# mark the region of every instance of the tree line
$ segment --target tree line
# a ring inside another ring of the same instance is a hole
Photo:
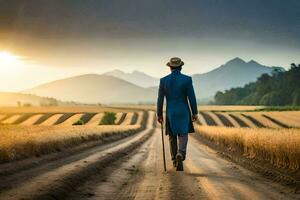
[[[223,92],[219,91],[215,94],[214,101],[215,104],[226,105],[254,105],[277,106],[288,106],[286,105],[299,106],[300,104],[300,64],[296,65],[296,64],[292,62],[291,67],[288,71],[283,71],[275,70],[270,74],[263,74],[254,82],[247,84],[243,87],[239,87],[230,89]]]

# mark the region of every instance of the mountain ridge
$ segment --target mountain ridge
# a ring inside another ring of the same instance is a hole
[[[117,78],[120,78],[136,85],[137,85],[141,86],[145,88],[155,86],[158,84],[158,78],[151,76],[143,72],[136,70],[133,71],[128,73],[122,71],[122,70],[117,69],[115,70],[109,71],[103,74],[113,76]]]
[[[129,82],[112,76],[95,74],[85,74],[63,79],[62,79],[43,84],[33,88],[21,92],[32,94],[37,94],[41,96],[48,96],[55,97],[61,100],[66,101],[74,101],[84,103],[127,103],[142,102],[146,102],[154,98],[154,91],[145,89],[145,88],[136,85]]]
[[[43,84],[33,88],[24,91],[24,92],[41,96],[48,96],[67,101],[73,101],[85,103],[138,103],[155,102],[156,98],[159,79],[148,75],[146,73],[136,70],[130,73],[126,73],[120,70],[115,70],[102,74],[85,74],[58,80]],[[246,62],[240,58],[236,57],[217,68],[205,73],[192,75],[195,91],[198,99],[208,101],[213,98],[213,97],[217,91],[224,91],[234,87],[241,87],[248,83],[256,80],[262,73],[272,73],[273,69],[284,70],[283,68],[277,67],[268,67],[260,64],[253,60]]]
[[[196,74],[192,75],[193,80],[195,89],[199,99],[206,98],[213,98],[213,97],[217,91],[224,91],[233,87],[239,87],[243,86],[248,83],[254,81],[261,75],[265,73],[271,73],[276,69],[285,71],[280,67],[270,67],[262,65],[257,62],[252,60],[247,62],[237,57],[231,60],[230,60],[223,65],[208,72],[200,74]]]

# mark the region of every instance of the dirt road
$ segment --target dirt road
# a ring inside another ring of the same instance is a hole
[[[192,199],[210,199],[214,200],[223,199],[247,199],[251,200],[284,199],[300,199],[299,195],[291,194],[290,190],[279,185],[241,167],[225,160],[219,157],[215,151],[202,144],[192,137],[190,137],[188,153],[188,157],[185,163],[185,172],[176,172],[168,161],[167,172],[163,172],[162,158],[161,153],[161,143],[159,130],[156,130],[153,136],[143,145],[125,159],[119,161],[109,168],[104,173],[94,177],[79,188],[68,199],[90,199],[94,200],[99,199]],[[167,151],[167,159],[170,160],[169,155]]]
[[[185,172],[176,172],[169,161],[167,137],[165,142],[167,150],[167,172],[163,172],[161,148],[161,137],[159,128],[152,131],[150,126],[152,118],[148,123],[148,129],[132,137],[104,146],[93,148],[67,158],[56,160],[40,166],[0,178],[0,199],[10,200],[23,199],[68,199],[76,200],[89,199],[93,200],[104,199],[193,199],[247,199],[251,200],[260,199],[300,199],[299,195],[292,193],[289,189],[284,187],[219,157],[217,153],[192,137],[190,137],[188,149],[188,157],[184,164]],[[2,187],[6,181],[7,188]]]

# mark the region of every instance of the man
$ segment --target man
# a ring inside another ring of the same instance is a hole
[[[170,59],[170,61],[166,65],[170,67],[171,72],[172,73],[160,79],[160,83],[159,88],[157,104],[157,114],[158,122],[163,124],[163,109],[164,97],[166,97],[166,101],[167,105],[166,110],[166,133],[169,137],[170,151],[173,164],[177,171],[183,171],[183,162],[186,157],[186,152],[188,140],[188,133],[194,132],[193,122],[197,120],[198,116],[197,104],[192,82],[192,78],[183,74],[181,74],[181,70],[184,63],[180,58],[175,57]]]

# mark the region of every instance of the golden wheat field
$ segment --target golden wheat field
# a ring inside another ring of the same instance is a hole
[[[42,154],[46,154],[54,151],[58,151],[64,148],[76,145],[85,142],[93,140],[98,140],[105,137],[115,134],[128,133],[136,131],[140,129],[142,125],[121,125],[117,126],[113,125],[106,125],[94,127],[74,126],[67,127],[59,126],[33,126],[29,127],[13,125],[2,125],[0,128],[0,162],[15,160],[20,158],[24,158],[32,156],[37,156]]]
[[[50,149],[60,149],[70,143],[84,142],[92,138],[100,138],[103,134],[127,132],[135,131],[140,129],[145,114],[141,110],[145,109],[145,106],[131,108],[87,107],[74,107],[32,108],[6,108],[1,110],[0,127],[0,160],[12,160],[30,155],[34,155],[50,151]],[[286,166],[294,169],[299,167],[299,163],[292,159],[296,159],[295,152],[299,153],[300,146],[295,144],[299,139],[300,115],[300,111],[266,112],[260,112],[254,111],[248,112],[240,110],[251,110],[259,108],[255,106],[218,106],[207,106],[206,108],[212,110],[205,110],[203,106],[199,114],[199,120],[196,122],[197,126],[197,130],[207,138],[220,144],[243,149],[244,153],[251,157],[268,160],[273,164],[277,166]],[[99,125],[102,119],[107,111],[116,113],[115,125]],[[75,126],[78,121],[82,121],[82,124]],[[229,112],[220,111],[227,108]],[[260,158],[263,154],[266,157]],[[284,162],[284,159],[289,160]]]
[[[0,129],[0,162],[5,162],[37,155],[45,154],[88,141],[95,140],[101,140],[102,138],[114,135],[122,135],[139,131],[143,126],[146,117],[144,112],[130,109],[95,108],[90,107],[68,108],[64,107],[60,109],[58,108],[44,108],[40,107],[36,108],[9,108],[1,110]],[[114,125],[100,125],[101,121],[105,116],[107,111],[115,113]],[[80,121],[83,123],[76,125]]]
[[[132,180],[132,171],[145,173],[155,171],[156,177],[152,173],[146,177],[140,176],[147,181],[152,180],[154,186],[161,176],[162,166],[162,154],[161,132],[155,119],[155,112],[151,111],[147,112],[142,108],[138,109],[128,108],[98,108],[94,109],[81,107],[73,110],[69,108],[27,108],[18,112],[10,109],[0,112],[0,163],[2,167],[2,177],[6,177],[9,171],[13,174],[0,183],[6,188],[17,188],[0,195],[0,199],[24,192],[15,183],[22,183],[22,179],[10,182],[15,176],[14,172],[28,172],[28,178],[39,176],[38,170],[44,169],[40,179],[32,179],[33,186],[29,185],[34,191],[29,196],[36,195],[35,187],[38,191],[45,186],[39,182],[44,180],[46,190],[56,185],[58,180],[65,184],[71,172],[72,177],[85,176],[85,171],[93,170],[100,181],[103,177],[102,171],[109,169],[109,174],[117,172],[117,176],[109,175],[104,184],[123,183],[120,174],[124,173],[126,183]],[[212,184],[216,184],[216,188],[225,187],[231,189],[231,185],[237,182],[244,192],[249,190],[246,180],[251,183],[250,186],[255,185],[258,175],[244,176],[243,162],[239,166],[219,156],[217,150],[256,164],[261,162],[264,170],[277,170],[289,174],[298,174],[300,167],[300,129],[298,125],[300,112],[267,112],[247,111],[231,108],[227,113],[214,107],[214,110],[200,110],[199,119],[195,124],[195,129],[199,137],[191,134],[187,159],[184,165],[189,171],[183,173],[200,174],[199,179],[203,178],[202,174],[212,174],[217,180],[209,176],[205,177],[203,189],[210,192]],[[167,171],[174,171],[168,151],[166,152]],[[111,125],[105,125],[105,120],[112,112],[116,115]],[[219,149],[209,148],[202,148],[209,141],[220,147]],[[179,184],[190,185],[190,180]],[[169,145],[165,136],[166,149]],[[143,185],[144,182],[137,182],[137,185]],[[53,165],[62,166],[53,169]],[[175,182],[171,182],[169,187],[173,186]],[[148,190],[144,186],[141,191]],[[82,178],[76,184],[80,185]],[[110,169],[111,165],[117,168]],[[263,192],[269,189],[264,187]]]
[[[98,113],[103,112],[128,112],[133,110],[136,109],[142,109],[142,106],[141,108],[137,106],[136,108],[134,106],[133,108],[129,107],[123,107],[125,106],[120,107],[114,106],[115,107],[99,106],[60,106],[40,107],[33,107],[35,106],[29,107],[5,107],[1,106],[0,109],[0,114],[5,113],[3,114],[16,113],[85,113],[94,112]]]
[[[261,109],[266,107],[264,106],[250,106],[242,105],[244,106],[230,105],[199,105],[198,108],[198,110],[203,111],[251,111]],[[154,110],[155,112],[156,108],[156,105],[115,105],[114,108],[126,108],[135,109]]]
[[[244,155],[250,158],[255,159],[267,161],[279,168],[288,168],[294,170],[298,170],[300,167],[300,129],[296,128],[285,129],[283,128],[279,129],[259,128],[247,128],[225,127],[200,126],[196,126],[197,133],[218,145],[228,148],[233,151],[240,151]]]
[[[300,111],[292,111],[270,112],[244,112],[238,111],[230,112],[208,111],[200,111],[198,124],[203,125],[215,126],[238,127],[261,128],[293,128],[300,127]]]
[[[264,160],[270,163],[277,168],[288,168],[292,170],[299,170],[300,166],[300,111],[262,112],[243,112],[239,111],[227,112],[201,111],[199,115],[199,119],[196,126],[197,132],[202,136],[214,143],[232,150],[241,152],[244,155],[250,158],[260,160]]]

